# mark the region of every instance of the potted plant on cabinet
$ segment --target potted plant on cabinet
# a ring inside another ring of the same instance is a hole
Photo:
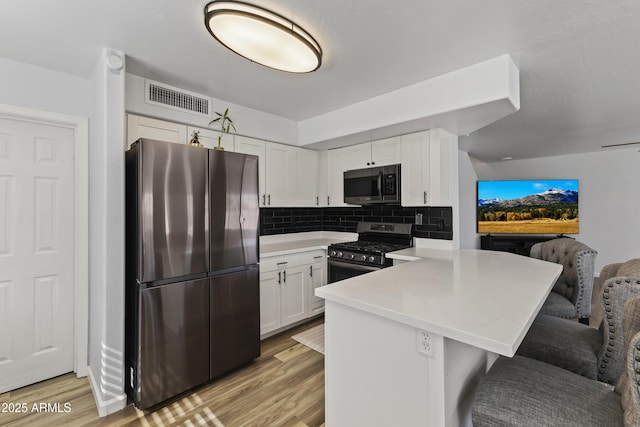
[[[229,117],[228,113],[229,109],[227,107],[223,113],[216,112],[214,113],[218,116],[210,122],[209,125],[210,126],[215,123],[220,123],[220,134],[218,137],[218,145],[214,149],[220,150],[224,150],[224,147],[221,146],[221,139],[223,134],[225,133],[229,134],[231,127],[235,132],[236,129],[231,118]]]

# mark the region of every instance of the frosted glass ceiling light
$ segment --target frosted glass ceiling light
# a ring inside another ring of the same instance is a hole
[[[212,1],[205,8],[205,25],[212,36],[222,44],[239,55],[265,66],[279,70],[296,73],[305,73],[314,71],[320,67],[322,56],[322,51],[318,43],[306,31],[287,19],[277,14],[253,5],[234,1]]]

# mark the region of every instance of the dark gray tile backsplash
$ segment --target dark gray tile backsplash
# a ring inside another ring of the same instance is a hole
[[[453,240],[452,215],[452,207],[428,207],[408,208],[399,206],[381,205],[372,205],[360,207],[292,208],[260,208],[260,235],[269,235],[315,231],[327,231],[356,232],[356,224],[362,221],[373,222],[414,223],[414,237]],[[415,225],[415,218],[418,213],[423,215],[422,225]]]

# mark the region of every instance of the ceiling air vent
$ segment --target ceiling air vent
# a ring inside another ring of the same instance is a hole
[[[168,85],[148,80],[145,80],[145,102],[151,104],[201,116],[209,117],[209,113],[211,101],[209,97],[173,87]]]

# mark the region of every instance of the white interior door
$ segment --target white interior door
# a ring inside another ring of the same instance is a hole
[[[0,393],[74,370],[74,243],[75,239],[74,150],[74,129],[33,123],[27,121],[0,119]]]

